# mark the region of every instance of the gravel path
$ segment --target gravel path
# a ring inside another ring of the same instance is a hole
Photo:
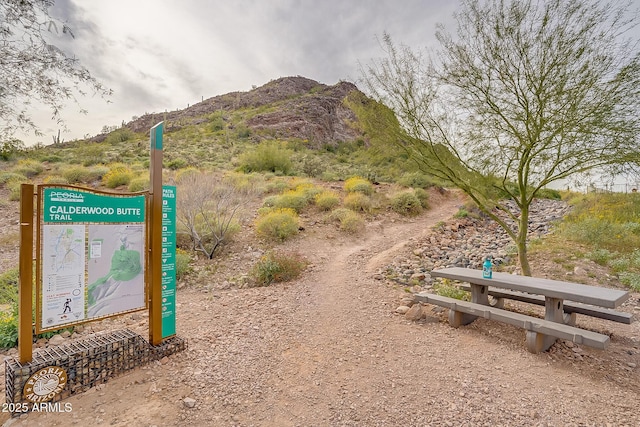
[[[640,376],[634,364],[640,357],[638,324],[617,328],[610,349],[601,351],[558,343],[547,353],[535,355],[526,352],[522,330],[480,319],[468,326],[453,330],[446,322],[444,314],[433,310],[427,320],[413,322],[394,312],[405,294],[403,287],[373,278],[377,271],[402,251],[411,251],[406,242],[418,240],[431,226],[452,216],[460,202],[450,198],[416,220],[372,225],[366,235],[356,240],[308,239],[300,249],[314,264],[299,282],[255,289],[203,290],[188,288],[178,292],[178,334],[188,340],[188,350],[69,399],[74,411],[63,414],[31,414],[4,424],[17,426],[94,425],[131,426],[499,426],[632,426],[640,423],[636,404],[640,395]],[[131,327],[146,335],[146,317],[136,315],[113,321],[104,327]]]

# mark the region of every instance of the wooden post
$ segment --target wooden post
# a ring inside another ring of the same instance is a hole
[[[34,185],[30,184],[21,184],[20,215],[20,238],[19,261],[19,284],[18,297],[19,301],[18,338],[19,361],[23,364],[32,361],[33,330],[32,325],[32,315],[33,303],[32,299],[33,283],[33,234],[34,226],[33,222],[34,214]]]
[[[151,240],[150,245],[150,301],[149,307],[150,325],[150,344],[159,346],[162,342],[162,169],[163,153],[162,149],[163,123],[162,121],[150,129],[150,183],[151,205],[150,236]]]

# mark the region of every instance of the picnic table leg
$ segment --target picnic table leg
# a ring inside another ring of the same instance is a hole
[[[457,328],[462,325],[466,325],[474,321],[478,316],[453,310],[450,310],[448,318],[450,325]],[[471,302],[486,305],[490,305],[488,297],[488,286],[483,285],[471,284]]]
[[[575,321],[575,316],[566,317],[563,308],[563,300],[557,298],[545,297],[545,320],[551,321],[564,324],[566,319]],[[537,353],[548,350],[555,342],[557,338],[552,336],[547,335],[533,331],[526,331],[526,337],[527,347],[530,352]]]

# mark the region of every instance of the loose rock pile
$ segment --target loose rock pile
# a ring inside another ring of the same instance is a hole
[[[498,224],[484,215],[473,214],[462,218],[454,218],[445,223],[439,224],[424,238],[411,244],[411,257],[404,256],[396,258],[393,262],[374,276],[379,280],[388,279],[407,286],[413,286],[416,292],[433,284],[428,272],[436,268],[457,267],[480,269],[485,258],[491,257],[494,265],[502,266],[502,270],[514,272],[518,268],[514,263],[517,252],[514,242]],[[537,238],[550,232],[552,225],[569,212],[569,207],[565,202],[547,199],[535,199],[530,208],[529,229],[529,239]],[[514,203],[509,206],[512,212],[519,213]]]

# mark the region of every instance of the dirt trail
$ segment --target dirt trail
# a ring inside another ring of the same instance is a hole
[[[417,219],[383,226],[375,225],[359,240],[306,239],[298,242],[300,252],[307,254],[315,265],[296,283],[254,289],[205,292],[189,288],[178,293],[178,334],[188,340],[188,350],[159,363],[135,371],[67,401],[73,405],[73,412],[66,414],[31,414],[12,425],[37,426],[69,425],[162,426],[184,425],[239,426],[372,426],[461,425],[633,425],[638,420],[635,408],[640,389],[637,372],[616,365],[616,345],[609,354],[585,348],[583,362],[555,360],[547,354],[532,355],[525,350],[523,331],[482,320],[456,330],[444,322],[409,322],[394,312],[404,290],[373,279],[371,275],[401,251],[408,240],[456,212],[459,201],[450,197]],[[144,333],[146,319],[135,321],[129,318],[119,321]],[[195,400],[194,408],[185,406],[185,397]]]

